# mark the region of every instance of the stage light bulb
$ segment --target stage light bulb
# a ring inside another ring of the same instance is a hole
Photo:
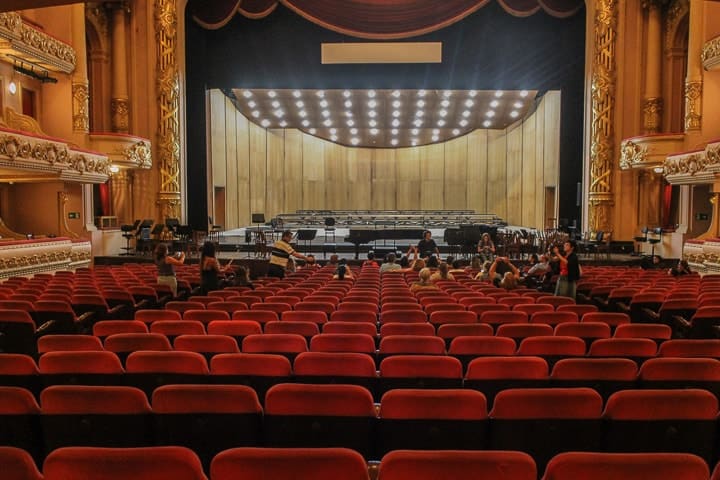
[[[391,130],[392,135],[397,135],[398,133],[398,129],[395,128]]]
[[[274,90],[270,90],[269,92],[268,90],[268,96],[271,98],[275,98],[277,94],[276,93]]]
[[[453,135],[459,135],[460,131],[459,129],[453,129],[452,132]]]
[[[441,119],[439,121],[438,119],[437,125],[441,127],[443,127],[445,124],[446,123],[445,120]]]
[[[353,117],[353,115],[352,111],[347,111],[344,113],[346,117],[351,118]]]
[[[396,98],[400,97],[401,93],[399,90],[395,90],[392,92],[392,96]]]
[[[374,100],[370,100],[368,103],[368,107],[371,108],[375,108],[377,104],[378,103]]]
[[[323,117],[328,117],[330,116],[330,112],[327,110],[323,110],[321,113]]]
[[[299,108],[303,108],[304,106],[304,102],[302,101],[298,101],[297,100],[296,105]]]
[[[520,92],[520,96],[524,98],[528,96],[529,92],[527,90],[523,90]]]
[[[438,135],[434,135],[433,137],[432,135],[432,140],[433,142],[437,142],[439,140],[439,136]]]
[[[441,117],[445,117],[447,114],[448,113],[447,110],[443,110],[445,109],[441,110],[440,110],[439,114]]]
[[[259,118],[260,114],[260,112],[256,110],[253,110],[255,111],[251,111],[253,112],[251,113],[254,118]]]
[[[416,117],[422,117],[424,115],[424,111],[420,110],[415,113]]]
[[[327,108],[328,104],[327,100],[323,100],[320,102],[320,106],[323,108]]]
[[[356,128],[352,128],[351,127],[350,132],[352,135],[356,135],[358,133],[358,129]]]
[[[495,112],[492,110],[490,110],[486,112],[486,116],[490,118],[493,118],[495,116]]]
[[[330,127],[332,125],[332,121],[330,119],[326,119],[323,123],[326,127]]]
[[[411,144],[413,146],[417,146],[418,142],[418,140],[416,139],[412,139]]]
[[[494,100],[490,102],[490,106],[493,108],[495,108],[499,106],[499,101],[495,100]]]
[[[494,97],[498,97],[498,98],[503,96],[503,91],[497,90],[499,91],[496,91],[494,95],[496,96]]]
[[[468,125],[468,121],[465,119],[464,119],[459,122],[459,123],[461,127],[466,127]]]
[[[438,135],[440,132],[440,130],[436,128],[437,129],[433,129],[432,133],[434,134],[432,135]]]
[[[333,135],[330,137],[332,141],[337,141],[338,139],[339,138],[335,135]]]
[[[451,96],[452,95],[452,91],[447,90],[443,92],[443,96],[446,97],[446,98]]]
[[[348,100],[344,102],[344,106],[347,108],[351,108],[352,106],[352,102],[349,100]]]
[[[400,125],[400,121],[398,119],[394,119],[392,122],[392,126],[394,127],[398,127]]]
[[[394,100],[392,104],[393,108],[397,109],[398,108],[401,106],[401,102],[398,100]]]
[[[474,101],[469,99],[465,101],[465,106],[469,108],[473,106],[474,105]]]
[[[337,129],[336,128],[332,128],[328,131],[333,135],[335,135],[337,133]]]
[[[323,98],[325,94],[323,90],[320,90],[316,91],[316,96],[321,97],[319,98]]]
[[[423,100],[418,100],[418,102],[416,104],[418,108],[423,108],[425,105],[425,101]]]
[[[469,96],[474,98],[477,94],[477,91],[475,90],[470,90],[469,92]]]
[[[394,137],[391,141],[391,145],[396,146],[398,144],[398,140],[395,138]]]
[[[413,122],[415,126],[420,127],[422,125],[423,121],[419,119],[417,119]]]
[[[517,118],[519,116],[519,112],[517,111],[513,111],[509,113],[512,118]]]
[[[398,110],[394,110],[392,114],[395,118],[399,117],[401,114],[402,113]]]
[[[272,108],[276,108],[276,109],[280,107],[280,102],[279,102],[275,100],[270,104],[274,107]]]
[[[269,120],[265,119],[264,118],[261,122],[261,124],[262,126],[267,128],[270,124],[271,122]]]
[[[368,97],[373,98],[376,96],[376,92],[373,90],[369,90],[368,93]]]
[[[283,116],[284,116],[284,111],[280,109],[278,109],[273,112],[275,116],[279,118]]]
[[[293,91],[293,95],[295,98],[299,98],[301,96],[301,92],[299,90],[295,90]]]
[[[115,165],[111,165],[109,168],[109,171],[112,173],[118,173],[120,169],[119,168],[119,167]]]
[[[378,131],[378,129],[374,128],[373,127],[370,131],[371,134],[373,135],[377,135]]]
[[[345,98],[349,98],[351,96],[351,92],[349,90],[345,90],[343,93],[343,95]]]
[[[299,115],[302,119],[303,118],[307,116],[307,112],[303,110],[302,109],[299,113]]]
[[[377,122],[375,120],[371,120],[368,122],[370,127],[375,127],[377,126]]]
[[[310,128],[309,131],[310,134],[315,135],[317,132],[318,131],[314,128]]]
[[[462,115],[467,118],[468,117],[471,115],[471,112],[468,110],[464,111],[463,111]]]
[[[486,128],[491,126],[491,124],[492,124],[490,120],[486,120],[483,122],[483,126],[486,127]]]
[[[522,102],[516,102],[512,105],[517,109],[523,108],[521,107],[523,106]]]
[[[369,111],[368,114],[369,117],[372,118],[376,117],[377,113],[374,111]]]
[[[359,144],[360,140],[359,139],[355,137],[356,138],[352,138],[351,141],[352,144],[355,145]]]
[[[247,90],[244,90],[242,93],[245,98],[249,98],[253,95],[251,91]],[[11,87],[14,83],[15,82],[11,82]],[[12,91],[11,92],[12,94]]]
[[[248,104],[249,107],[251,108],[255,108],[257,104],[253,101],[249,101]]]
[[[354,124],[355,123],[354,120],[350,119],[351,120],[347,120],[347,122],[346,122],[348,126],[352,127]]]
[[[310,123],[307,119],[302,121],[302,125],[305,127],[307,127],[311,124]]]
[[[418,96],[423,97],[427,94],[426,90],[422,89],[418,91]]]
[[[450,101],[446,99],[442,101],[441,104],[442,107],[448,107],[450,105]]]
[[[287,127],[287,122],[283,120],[284,121],[281,121],[279,125],[284,128]]]
[[[418,135],[419,131],[416,127],[415,129],[412,129],[411,132],[413,135]]]

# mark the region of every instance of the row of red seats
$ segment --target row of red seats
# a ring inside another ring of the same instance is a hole
[[[0,446],[0,461],[13,480],[66,480],[70,478],[102,478],[106,480],[125,480],[131,477],[137,480],[207,480],[197,455],[182,447],[149,447],[132,449],[68,447],[57,450],[50,455],[43,465],[43,475],[24,451]],[[210,470],[211,480],[295,480],[299,478],[311,478],[315,480],[370,480],[367,464],[360,455],[351,450],[339,448],[310,449],[300,448],[237,448],[221,452],[213,460]],[[532,458],[520,452],[502,451],[393,451],[384,456],[377,469],[377,480],[435,480],[439,479],[470,480],[489,478],[496,480],[537,480],[537,468]],[[716,468],[711,477],[707,464],[694,455],[653,453],[637,454],[588,453],[572,452],[557,455],[547,466],[542,480],[605,480],[651,478],[657,480],[720,480],[720,469]]]
[[[343,447],[355,449],[367,459],[378,458],[389,451],[404,449],[472,449],[519,450],[529,453],[541,466],[558,453],[576,450],[626,452],[667,452],[696,454],[710,463],[716,461],[718,399],[706,390],[625,390],[614,393],[606,402],[591,388],[513,389],[499,391],[489,412],[484,394],[469,390],[393,390],[386,393],[377,408],[369,391],[358,385],[278,384],[268,390],[262,407],[254,390],[244,386],[212,385],[167,385],[152,392],[152,407],[143,391],[126,386],[52,386],[41,391],[39,407],[31,393],[18,387],[0,387],[0,419],[12,430],[26,429],[20,438],[2,431],[2,442],[33,452],[38,457],[64,446],[138,446],[175,444],[194,448],[206,462],[219,451],[234,446],[311,447]]]

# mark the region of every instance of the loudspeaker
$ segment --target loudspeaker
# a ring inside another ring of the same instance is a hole
[[[579,182],[576,185],[576,207],[580,207],[582,204],[582,184],[583,183]]]

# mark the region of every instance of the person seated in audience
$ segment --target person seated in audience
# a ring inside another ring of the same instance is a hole
[[[162,242],[156,246],[154,262],[157,266],[158,270],[157,284],[161,284],[168,285],[173,293],[173,297],[177,297],[177,281],[174,267],[184,264],[185,254],[182,252],[178,252],[173,256],[168,256],[168,246]]]
[[[416,258],[413,262],[410,268],[411,271],[419,272],[423,269],[426,268],[426,261],[421,258]]]
[[[250,274],[249,269],[243,266],[239,266],[236,271],[234,280],[233,281],[233,286],[248,287],[254,290],[254,286],[250,278]]]
[[[380,274],[390,271],[396,271],[402,269],[401,265],[395,263],[396,257],[394,253],[390,253],[385,256],[385,261],[380,268]]]
[[[469,268],[476,271],[482,270],[484,261],[482,259],[479,255],[477,255],[472,258]]]
[[[488,233],[483,233],[479,242],[477,246],[477,252],[483,261],[491,261],[496,253],[496,249],[492,240]]]
[[[336,269],[339,263],[339,258],[337,254],[334,254],[330,256],[328,263],[328,265],[334,267]]]
[[[652,257],[644,256],[642,260],[640,265],[643,270],[656,269],[662,268],[661,267],[662,258],[657,255],[652,255]]]
[[[525,277],[541,277],[548,273],[552,271],[549,261],[548,257],[543,254],[538,258],[537,254],[532,254],[529,267],[525,273]]]
[[[346,264],[346,260],[342,258],[339,262],[337,269],[334,275],[333,274],[333,279],[343,280],[346,279],[350,279],[354,278],[351,270]]]
[[[407,271],[410,269],[410,261],[408,256],[407,255],[403,255],[400,260],[399,264],[402,270]]]
[[[214,243],[210,241],[205,241],[201,249],[200,269],[201,285],[201,290],[205,296],[208,292],[220,289],[224,286],[224,276],[229,271],[232,260],[225,266],[220,265],[216,257],[216,251]]]
[[[455,277],[449,272],[449,265],[445,262],[441,262],[438,267],[438,271],[432,274],[429,280],[434,283],[441,280],[447,280],[454,281]]]
[[[427,289],[439,289],[434,283],[430,281],[431,273],[430,269],[424,268],[418,273],[419,280],[411,285],[410,289],[412,293],[422,290]]]
[[[306,256],[306,260],[305,264],[300,268],[303,269],[310,269],[314,270],[320,268],[320,266],[316,261],[315,256],[311,254]]]
[[[464,274],[466,271],[466,269],[462,267],[462,261],[458,259],[457,259],[450,263],[452,265],[452,269],[448,270],[450,274]]]
[[[430,255],[427,260],[425,265],[429,268],[434,269],[438,268],[440,263],[439,261],[439,257],[435,255]]]
[[[362,265],[363,267],[367,266],[374,267],[379,267],[378,263],[375,260],[374,252],[373,251],[369,251],[367,255],[367,260],[364,261]]]
[[[497,271],[500,265],[506,266],[506,270],[508,267],[510,271],[505,271],[497,286],[498,286],[507,290],[519,289],[520,273],[516,266],[511,263],[507,257],[496,257],[491,266],[488,273],[489,278],[495,278],[497,274]]]
[[[668,270],[668,274],[674,276],[680,276],[689,274],[693,273],[686,260],[680,260],[676,266]]]
[[[482,264],[481,269],[475,277],[476,280],[480,280],[494,283],[495,281],[500,279],[500,274],[499,276],[496,272],[494,277],[490,277],[490,269],[493,264],[489,261],[487,261]]]

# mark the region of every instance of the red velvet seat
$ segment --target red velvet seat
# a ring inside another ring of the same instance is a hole
[[[467,480],[491,478],[495,480],[536,480],[537,474],[535,463],[531,457],[525,453],[519,452],[485,451],[444,451],[422,450],[401,450],[391,452],[384,456],[380,464],[379,479],[384,480],[427,480],[448,479]]]
[[[556,455],[548,464],[543,480],[599,480],[649,478],[661,480],[706,480],[709,474],[707,464],[697,456],[686,454],[653,453],[633,454],[582,452],[567,452]]]

